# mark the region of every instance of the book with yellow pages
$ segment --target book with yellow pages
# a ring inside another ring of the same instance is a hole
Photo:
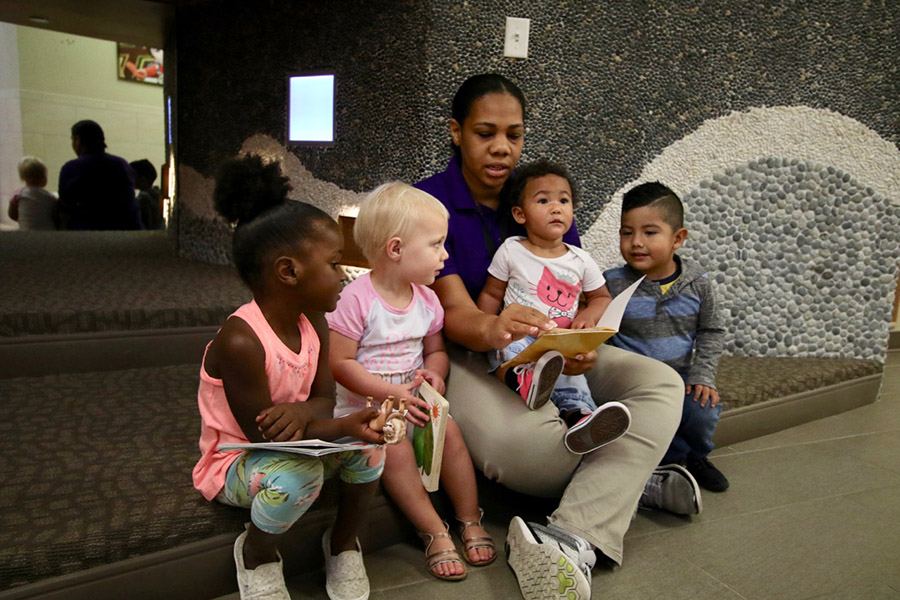
[[[449,414],[449,402],[427,382],[423,382],[419,388],[419,396],[429,404],[430,421],[421,427],[416,426],[413,435],[412,442],[417,465],[425,489],[430,493],[438,490],[445,436]]]
[[[535,361],[548,351],[553,350],[560,352],[565,358],[572,358],[579,354],[584,354],[593,350],[612,336],[617,333],[628,302],[636,289],[645,278],[642,277],[612,300],[595,327],[578,330],[559,328],[553,329],[544,333],[515,357],[501,365],[501,369]]]

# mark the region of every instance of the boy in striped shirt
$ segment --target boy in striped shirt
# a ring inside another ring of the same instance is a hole
[[[657,181],[636,186],[624,195],[620,231],[620,251],[627,265],[603,273],[613,298],[642,276],[646,276],[628,304],[618,332],[608,343],[659,360],[674,368],[684,378],[686,391],[682,420],[661,465],[682,465],[692,474],[700,486],[710,491],[721,492],[728,488],[728,479],[707,459],[714,446],[712,439],[722,409],[715,385],[715,373],[723,348],[724,329],[713,284],[707,273],[696,264],[683,259],[674,253],[683,245],[688,233],[683,224],[683,205],[674,192]]]

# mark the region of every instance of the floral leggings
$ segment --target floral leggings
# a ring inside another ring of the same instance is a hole
[[[324,481],[339,472],[341,481],[352,484],[362,484],[374,481],[380,477],[384,467],[384,453],[383,446],[364,450],[338,453],[318,457],[263,450],[246,451],[232,463],[227,472],[225,485],[216,500],[225,504],[251,509],[251,521],[262,531],[273,534],[283,534],[305,513],[319,495]]]

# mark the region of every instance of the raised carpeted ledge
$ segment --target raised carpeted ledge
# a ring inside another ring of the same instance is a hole
[[[0,254],[3,264],[0,274],[0,337],[65,334],[210,326],[219,326],[233,310],[250,299],[250,293],[239,279],[233,267],[186,260],[177,256],[165,231],[66,232],[5,232],[0,235]]]
[[[748,357],[722,356],[717,374],[717,383],[724,406],[723,410],[727,411],[822,388],[882,373],[884,364],[874,360],[803,357]]]

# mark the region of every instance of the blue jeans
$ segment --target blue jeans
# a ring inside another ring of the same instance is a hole
[[[592,412],[598,407],[593,399],[585,375],[570,376],[561,374],[557,380],[550,397],[560,413],[571,411]],[[530,335],[519,340],[512,342],[505,348],[487,353],[492,372],[496,370],[501,364],[515,357],[536,339]]]
[[[669,447],[660,464],[683,463],[689,457],[706,458],[715,447],[712,438],[722,411],[722,406],[721,402],[714,407],[708,402],[706,407],[702,407],[699,401],[694,401],[693,395],[685,395],[683,404],[682,417],[678,428]]]

